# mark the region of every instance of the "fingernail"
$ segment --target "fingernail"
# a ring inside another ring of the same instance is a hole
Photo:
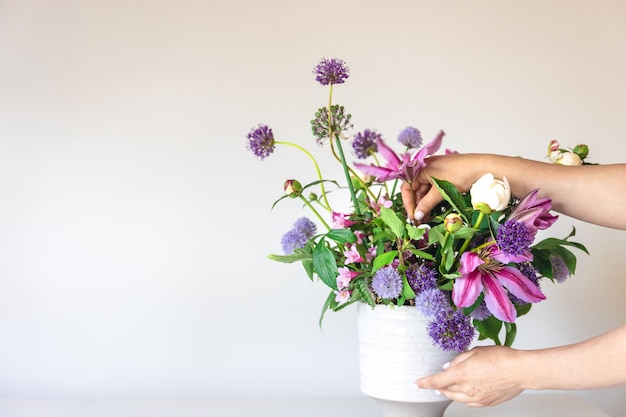
[[[440,391],[438,390],[433,391],[436,393],[434,394],[441,395]]]
[[[415,210],[414,215],[415,220],[419,221],[423,219],[425,217],[425,213],[419,210]]]
[[[450,364],[450,362],[448,362],[444,364],[443,367],[444,370],[449,368]]]

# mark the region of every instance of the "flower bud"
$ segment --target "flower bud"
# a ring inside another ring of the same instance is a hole
[[[587,145],[585,144],[578,144],[578,145],[574,147],[573,152],[578,155],[581,159],[583,159],[587,157],[589,153],[589,149]]]
[[[560,156],[560,157],[556,159],[555,163],[559,165],[573,166],[577,166],[582,165],[582,160],[576,153],[572,152],[563,152]]]
[[[309,201],[317,201],[318,199],[318,197],[316,193],[311,192],[309,195]]]
[[[284,190],[287,195],[292,198],[295,198],[299,196],[302,190],[302,186],[301,186],[300,182],[294,179],[289,179],[291,180],[286,180],[284,184]]]
[[[463,223],[463,221],[461,217],[456,213],[449,213],[444,219],[444,226],[447,232],[453,233],[457,231],[462,227]]]
[[[502,180],[495,179],[492,173],[487,173],[478,179],[471,187],[470,192],[472,205],[475,209],[487,214],[493,211],[500,211],[507,207],[511,197],[510,186],[505,176]]]
[[[553,152],[558,151],[560,146],[558,141],[556,140],[552,140],[549,145],[548,148],[548,154],[552,153]]]

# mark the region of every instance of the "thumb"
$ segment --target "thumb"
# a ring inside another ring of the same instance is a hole
[[[419,201],[416,206],[414,213],[414,218],[419,221],[425,218],[426,214],[431,212],[437,204],[444,200],[439,191],[436,187],[431,187],[428,191]]]

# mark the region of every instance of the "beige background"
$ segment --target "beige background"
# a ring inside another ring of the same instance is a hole
[[[302,213],[298,204],[283,204],[270,212],[286,178],[314,179],[308,160],[292,149],[282,148],[262,163],[245,150],[245,135],[258,121],[271,124],[278,139],[302,143],[318,156],[328,178],[339,175],[326,150],[315,145],[308,126],[315,110],[325,104],[326,90],[315,83],[311,70],[322,56],[344,58],[351,68],[351,79],[335,89],[335,98],[353,114],[356,129],[375,128],[391,141],[405,125],[418,126],[428,140],[441,128],[447,132],[445,146],[464,152],[496,152],[543,160],[548,140],[557,139],[564,145],[588,142],[593,162],[624,162],[626,151],[626,3],[619,1],[325,1],[176,1],[0,0],[0,339],[0,397],[198,397],[359,395],[353,310],[327,316],[322,334],[316,323],[327,290],[308,281],[298,265],[273,264],[264,255],[280,251],[280,237]],[[578,341],[623,324],[625,233],[588,225],[563,217],[552,231],[564,236],[574,224],[593,256],[581,256],[578,275],[565,285],[544,285],[548,300],[519,322],[518,348],[539,348]],[[623,412],[625,388],[581,392],[580,396],[615,416]]]

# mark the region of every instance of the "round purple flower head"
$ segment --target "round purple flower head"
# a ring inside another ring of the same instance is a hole
[[[472,311],[471,316],[472,318],[477,320],[482,321],[492,316],[492,314],[488,309],[485,302],[484,303],[484,299],[479,306],[475,309]]]
[[[437,288],[431,288],[421,292],[416,296],[415,303],[417,309],[426,317],[435,317],[447,312],[451,307],[445,292]]]
[[[271,128],[264,124],[260,124],[256,127],[251,129],[247,136],[248,141],[247,146],[256,156],[262,160],[269,156],[275,150],[275,143],[272,130]]]
[[[379,297],[389,299],[398,297],[402,291],[403,285],[402,278],[395,268],[387,266],[378,270],[374,276],[372,282],[372,289]]]
[[[422,139],[421,132],[417,128],[411,127],[406,127],[398,136],[398,141],[402,144],[411,149],[416,149],[420,147],[422,143]]]
[[[430,289],[436,288],[437,284],[437,271],[433,268],[430,267],[425,264],[414,264],[406,270],[407,281],[414,292],[418,293]]]
[[[511,255],[520,255],[526,252],[534,240],[534,234],[530,232],[528,228],[524,223],[515,221],[508,220],[500,226],[497,232],[496,241],[499,247],[503,253]]]
[[[552,265],[552,269],[553,277],[557,282],[562,283],[566,281],[571,275],[569,270],[563,258],[556,256],[551,256],[550,261]]]
[[[462,352],[468,349],[474,338],[475,334],[475,330],[471,323],[470,318],[464,315],[459,311],[453,311],[449,311],[439,315],[428,325],[428,331],[435,344],[445,351],[449,351]]]
[[[377,140],[381,139],[381,135],[377,133],[374,130],[366,129],[361,133],[359,132],[355,137],[352,145],[356,156],[360,159],[365,159],[376,152],[378,151],[377,144]]]
[[[297,249],[302,249],[306,244],[316,233],[316,225],[309,219],[305,217],[297,219],[291,230],[284,234],[281,240],[281,243],[284,253],[288,255],[293,253]]]
[[[316,81],[323,85],[336,84],[344,83],[349,76],[348,74],[349,70],[344,61],[336,58],[330,59],[323,58],[313,71],[316,76]]]

